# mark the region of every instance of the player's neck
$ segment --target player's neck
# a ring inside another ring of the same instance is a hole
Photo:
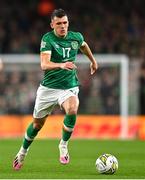
[[[55,36],[57,36],[59,38],[64,38],[68,35],[67,34],[64,36],[60,36],[56,33],[55,29],[54,32]]]

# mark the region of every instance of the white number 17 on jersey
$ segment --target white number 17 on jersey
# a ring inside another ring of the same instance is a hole
[[[63,52],[63,58],[69,58],[70,54],[69,55],[71,48],[62,48]]]

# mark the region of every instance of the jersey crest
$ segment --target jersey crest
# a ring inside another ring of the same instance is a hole
[[[79,45],[77,41],[72,41],[74,42],[71,42],[72,49],[78,49],[78,47]]]

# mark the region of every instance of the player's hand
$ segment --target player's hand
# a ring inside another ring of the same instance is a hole
[[[70,70],[76,69],[78,67],[72,62],[64,62],[66,63],[61,63],[60,67],[61,69]]]
[[[91,74],[92,75],[95,73],[98,68],[98,64],[95,62],[90,64]]]

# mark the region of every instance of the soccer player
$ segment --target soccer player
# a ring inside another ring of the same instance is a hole
[[[23,166],[24,159],[27,154],[30,145],[33,141],[39,131],[43,126],[45,122],[47,117],[52,111],[56,104],[59,104],[61,108],[63,108],[66,113],[64,119],[62,133],[62,137],[59,144],[60,159],[60,163],[65,164],[69,163],[68,140],[69,140],[74,129],[79,103],[78,95],[79,91],[79,84],[78,79],[76,73],[77,68],[75,64],[76,56],[79,48],[87,57],[90,61],[90,70],[91,74],[94,74],[98,67],[97,63],[89,47],[85,41],[81,33],[77,32],[68,31],[69,23],[67,15],[63,9],[57,9],[52,13],[51,18],[51,24],[52,31],[45,34],[42,38],[40,50],[41,67],[44,72],[44,77],[37,91],[37,93],[33,115],[33,121],[28,127],[26,131],[23,143],[13,162],[13,169],[18,170]]]

